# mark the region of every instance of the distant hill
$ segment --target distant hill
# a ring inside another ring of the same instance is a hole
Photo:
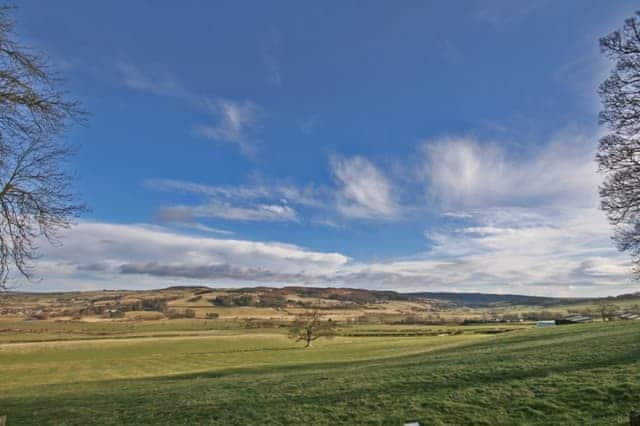
[[[584,298],[565,298],[545,297],[521,295],[503,294],[477,293],[436,292],[419,292],[415,293],[404,293],[411,298],[422,298],[434,300],[448,301],[460,306],[477,307],[482,307],[508,305],[550,306],[582,302],[590,299]]]
[[[314,287],[289,286],[281,288],[265,287],[250,287],[224,290],[238,294],[251,293],[268,293],[272,295],[308,297],[358,303],[379,303],[387,301],[413,301],[422,302],[426,301],[440,304],[473,307],[508,306],[521,305],[548,307],[552,306],[576,303],[592,300],[588,298],[576,298],[548,297],[506,294],[476,293],[442,292],[416,292],[404,293],[388,290],[376,290],[334,287]],[[176,290],[180,289],[197,290],[201,292],[221,290],[207,287],[194,286],[192,287],[172,287],[165,290]],[[608,299],[617,299],[625,297],[638,297],[638,294],[615,296]]]
[[[78,305],[109,301],[120,304],[124,301],[151,299],[156,300],[161,299],[168,302],[183,299],[188,303],[193,303],[197,300],[218,306],[245,306],[268,307],[303,306],[311,307],[320,306],[342,307],[397,303],[428,305],[436,309],[443,309],[461,307],[478,308],[519,306],[542,307],[551,307],[584,303],[596,304],[603,300],[609,303],[615,303],[640,299],[640,293],[628,294],[605,298],[563,298],[505,294],[441,292],[416,292],[402,293],[394,291],[331,287],[306,287],[298,286],[276,287],[218,288],[203,286],[173,286],[164,289],[148,290],[117,290],[58,292],[47,293],[27,292],[7,292],[0,299],[0,305],[10,305],[20,300],[33,304],[45,299],[49,300],[47,304],[55,303],[61,306],[72,303]]]

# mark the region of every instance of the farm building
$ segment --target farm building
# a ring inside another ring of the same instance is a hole
[[[622,320],[640,320],[640,315],[635,314],[631,313],[622,313],[624,314],[620,314],[618,318]]]
[[[119,309],[105,309],[103,315],[110,318],[120,318],[125,316],[125,312]]]
[[[536,325],[538,328],[542,328],[546,327],[555,326],[556,324],[557,323],[553,320],[544,320],[540,321],[537,321]]]

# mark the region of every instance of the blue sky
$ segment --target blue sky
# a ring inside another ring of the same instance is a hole
[[[323,285],[413,290],[481,291],[574,296],[618,293],[633,290],[627,257],[616,252],[609,239],[610,229],[597,207],[598,178],[593,157],[601,129],[597,125],[598,100],[595,91],[610,66],[599,54],[597,40],[634,12],[633,2],[402,2],[287,2],[121,1],[103,2],[23,0],[16,13],[18,34],[25,43],[47,53],[56,69],[66,77],[68,90],[92,114],[89,123],[68,136],[82,148],[74,162],[80,192],[92,211],[66,234],[63,248],[45,246],[38,265],[42,281],[24,286],[31,289],[147,288],[178,284],[238,285]]]

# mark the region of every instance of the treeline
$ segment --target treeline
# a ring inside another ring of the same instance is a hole
[[[284,296],[279,294],[263,294],[256,296],[244,294],[236,295],[231,295],[223,295],[217,296],[210,301],[214,306],[223,307],[239,307],[248,306],[261,307],[282,308],[287,306],[291,301]]]
[[[108,312],[114,310],[120,311],[122,313],[134,311],[156,311],[164,313],[168,312],[169,310],[168,302],[176,298],[158,298],[156,299],[144,299],[126,303],[109,303],[97,305],[92,303],[92,304],[79,310],[79,315],[103,315]]]

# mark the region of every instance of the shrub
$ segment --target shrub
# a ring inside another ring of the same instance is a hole
[[[216,296],[211,302],[213,305],[218,306],[226,307],[235,305],[234,304],[232,296]]]
[[[274,295],[268,294],[264,294],[260,296],[257,306],[266,307],[281,308],[286,306],[287,300],[284,296],[276,294]]]
[[[247,295],[234,296],[228,295],[224,295],[222,296],[218,296],[211,300],[211,303],[216,306],[226,307],[239,306],[252,306],[254,303],[254,297]]]
[[[181,312],[174,309],[170,309],[172,310],[167,311],[166,316],[170,319],[177,319],[184,318],[184,313]]]
[[[252,297],[248,295],[241,295],[241,296],[234,298],[234,303],[238,306],[251,306],[253,301]]]

